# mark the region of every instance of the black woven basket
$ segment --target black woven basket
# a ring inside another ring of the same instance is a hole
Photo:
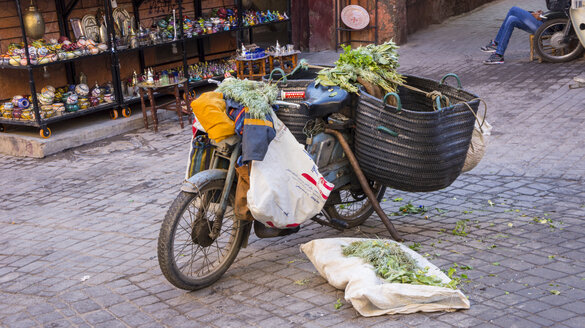
[[[281,105],[276,113],[277,117],[288,127],[299,143],[304,145],[306,141],[306,136],[303,131],[305,125],[311,118],[304,114],[301,114],[298,109],[293,108]],[[286,83],[282,81],[276,83],[280,90],[287,91],[305,91],[307,86],[315,80],[319,71],[318,69],[309,69],[307,70],[300,70],[288,77]],[[281,77],[281,73],[275,72],[272,77],[274,81],[278,81]],[[287,99],[286,101],[294,103],[298,103],[303,99]],[[264,76],[262,81],[268,82],[270,77],[268,76]]]
[[[474,126],[475,116],[466,105],[459,102],[467,102],[476,113],[480,100],[472,100],[478,97],[468,92],[428,79],[412,76],[405,76],[407,85],[429,92],[435,90],[439,91],[455,105],[434,111],[432,100],[421,93],[400,87],[398,92],[402,105],[402,110],[392,106],[384,105],[382,101],[362,91],[356,113],[355,154],[364,173],[370,179],[399,190],[415,192],[423,192],[439,190],[451,185],[461,172],[469,148]],[[394,137],[391,132],[398,133]]]

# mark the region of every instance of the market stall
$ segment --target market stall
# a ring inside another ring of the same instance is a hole
[[[97,112],[109,112],[111,119],[131,115],[129,106],[140,101],[137,85],[147,68],[153,68],[157,81],[159,77],[180,74],[188,80],[190,89],[206,84],[208,79],[234,69],[232,63],[221,59],[233,55],[239,44],[253,42],[254,30],[269,26],[285,24],[285,33],[289,42],[291,37],[290,14],[290,0],[281,1],[278,8],[262,8],[254,11],[244,9],[241,1],[171,1],[157,0],[99,1],[97,6],[77,0],[58,0],[42,3],[42,13],[33,1],[29,7],[24,7],[19,0],[15,0],[12,20],[16,21],[19,28],[0,29],[1,54],[0,61],[0,80],[4,80],[0,93],[0,131],[4,132],[7,126],[27,126],[39,128],[43,139],[51,136],[49,124]],[[12,15],[10,8],[4,16]]]

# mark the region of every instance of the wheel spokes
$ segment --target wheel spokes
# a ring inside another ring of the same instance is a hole
[[[204,194],[199,194],[189,203],[180,220],[178,221],[173,240],[173,258],[177,267],[184,275],[192,277],[202,277],[213,272],[214,268],[222,264],[227,258],[230,249],[236,241],[236,235],[233,208],[230,206],[226,209],[220,230],[219,236],[214,240],[209,239],[210,245],[205,247],[196,243],[200,237],[198,233],[203,235],[207,232],[211,232],[217,211],[219,208],[219,201],[222,191],[220,188],[215,190],[207,190]],[[193,231],[197,225],[204,225],[203,231]]]

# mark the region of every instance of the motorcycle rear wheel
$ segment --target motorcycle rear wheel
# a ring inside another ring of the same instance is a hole
[[[371,216],[374,211],[373,207],[366,195],[361,192],[357,194],[348,189],[341,189],[336,191],[339,195],[341,199],[341,203],[339,204],[327,206],[324,209],[329,216],[346,222],[349,228],[353,228],[362,224]],[[376,183],[373,185],[372,189],[378,201],[381,201],[387,188]]]
[[[201,184],[197,193],[180,192],[169,209],[164,219],[160,230],[158,242],[158,255],[159,265],[164,276],[172,284],[180,289],[193,290],[204,288],[212,284],[222,276],[234,261],[241,247],[245,234],[245,223],[236,219],[234,214],[235,190],[230,193],[227,210],[224,215],[219,235],[214,239],[208,237],[214,222],[225,180],[210,180]]]
[[[574,31],[571,31],[568,43],[563,43],[563,30],[567,24],[570,24],[569,19],[560,18],[547,21],[540,26],[535,33],[535,49],[538,55],[544,60],[549,62],[558,63],[571,61],[577,58],[583,53],[584,49]]]

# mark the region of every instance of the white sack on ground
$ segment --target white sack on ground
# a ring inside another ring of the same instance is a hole
[[[343,255],[342,246],[347,246],[353,242],[367,240],[358,238],[332,238],[314,240],[305,244],[301,245],[301,249],[307,256],[321,275],[334,287],[340,289],[345,289],[345,297],[362,316],[374,316],[386,314],[404,314],[418,312],[451,311],[459,309],[468,309],[470,305],[469,301],[461,291],[444,287],[390,283],[377,276],[372,265],[357,257],[347,257]],[[389,240],[382,240],[385,242],[398,244],[404,252],[412,257],[420,268],[429,267],[428,273],[439,278],[445,283],[451,282],[449,278],[438,268],[420,255],[402,244]]]

